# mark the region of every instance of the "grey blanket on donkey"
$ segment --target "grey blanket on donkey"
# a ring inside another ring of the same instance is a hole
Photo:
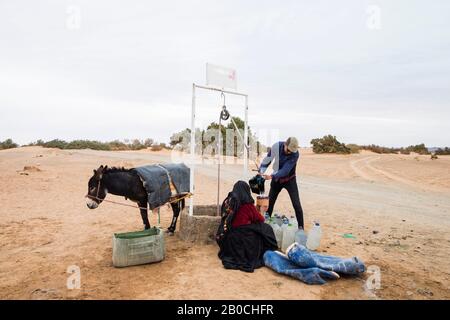
[[[167,164],[151,165],[139,167],[133,169],[139,176],[143,182],[144,187],[148,194],[148,201],[150,209],[154,209],[167,203],[172,195],[169,178],[169,175],[176,189],[177,194],[186,193],[190,191],[190,169],[183,163],[179,164]]]

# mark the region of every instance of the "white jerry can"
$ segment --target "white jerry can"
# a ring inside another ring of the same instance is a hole
[[[114,267],[123,267],[150,263],[162,261],[165,256],[164,231],[159,228],[154,227],[143,231],[122,233],[117,233],[113,235],[113,255],[112,259]]]

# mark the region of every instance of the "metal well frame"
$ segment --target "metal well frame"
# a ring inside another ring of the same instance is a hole
[[[244,134],[244,158],[243,177],[245,181],[248,173],[248,151],[245,146],[248,140],[248,95],[244,93],[224,89],[211,86],[199,85],[193,83],[192,88],[192,102],[191,125],[191,131],[190,158],[191,162],[190,169],[190,191],[193,195],[190,199],[189,211],[189,215],[192,217],[193,213],[195,190],[194,176],[195,170],[195,149],[196,145],[195,136],[196,98],[196,89],[201,89],[220,92],[223,94],[228,94],[245,97]],[[218,166],[218,186],[220,186],[220,159],[221,151],[219,146],[218,155],[219,153]],[[220,138],[218,144],[220,147]],[[219,130],[220,133],[220,127]]]

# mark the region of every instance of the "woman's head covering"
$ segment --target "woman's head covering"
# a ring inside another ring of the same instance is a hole
[[[250,203],[254,203],[254,199],[252,198],[251,193],[250,187],[246,182],[239,180],[241,181],[236,182],[234,186],[233,187],[232,193],[234,197],[238,200],[239,204],[239,206],[245,204]]]
[[[238,211],[241,206],[242,205],[250,203],[254,204],[254,200],[251,195],[250,187],[245,181],[239,181],[234,184],[233,189],[228,195],[223,202],[221,208],[221,224],[220,224],[216,234],[216,241],[218,242],[219,246],[225,235],[229,230],[235,215]]]

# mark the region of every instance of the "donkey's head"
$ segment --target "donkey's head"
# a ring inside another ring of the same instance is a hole
[[[93,170],[94,174],[89,180],[88,185],[88,192],[86,196],[86,203],[89,209],[93,209],[97,208],[99,204],[103,201],[107,194],[107,190],[102,180],[107,167],[102,165],[96,170]]]

